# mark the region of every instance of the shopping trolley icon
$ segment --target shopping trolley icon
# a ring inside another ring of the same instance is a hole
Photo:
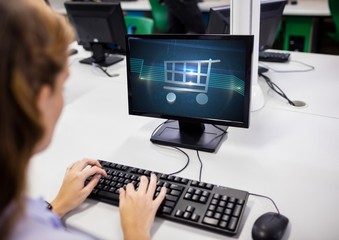
[[[196,102],[201,105],[207,104],[208,100],[208,96],[207,96],[209,80],[211,69],[212,63],[220,62],[220,60],[214,60],[211,59],[207,60],[193,60],[171,61],[164,61],[165,80],[165,84],[164,89],[170,91],[166,96],[167,102],[173,104],[176,100],[177,96],[176,96],[175,92],[188,92],[197,93],[196,98]]]

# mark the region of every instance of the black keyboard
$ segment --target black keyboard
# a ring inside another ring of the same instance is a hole
[[[158,181],[155,196],[159,193],[162,186],[167,187],[167,194],[157,213],[158,217],[188,225],[201,229],[210,230],[210,231],[227,235],[233,235],[237,234],[242,217],[246,207],[248,196],[248,192],[207,183],[184,178],[176,176],[153,172],[157,177]],[[152,171],[133,167],[100,160],[99,161],[108,174],[108,178],[102,178],[90,195],[89,198],[108,203],[113,205],[118,206],[119,202],[119,189],[131,182],[137,189],[139,182],[140,175],[145,175],[149,177]],[[91,180],[87,178],[86,183]]]
[[[287,62],[289,60],[290,54],[290,53],[275,52],[263,51],[259,51],[259,61],[272,62]]]

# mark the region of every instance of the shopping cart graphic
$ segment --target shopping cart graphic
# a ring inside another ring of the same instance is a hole
[[[220,62],[220,60],[214,60],[211,59],[207,60],[191,60],[169,61],[164,61],[165,83],[164,89],[171,91],[167,94],[166,98],[169,103],[174,103],[176,99],[176,94],[173,92],[188,92],[197,93],[196,99],[197,103],[203,105],[208,102],[208,98],[207,94],[212,63]]]
[[[195,99],[196,102],[202,105],[206,104],[208,102],[208,98],[207,94],[209,89],[222,89],[229,90],[244,96],[244,81],[231,72],[227,73],[218,71],[213,71],[212,63],[221,62],[220,60],[207,60],[165,61],[155,64],[154,62],[146,64],[144,59],[138,58],[130,58],[129,62],[130,64],[130,72],[137,74],[136,80],[148,82],[158,82],[166,92],[166,101],[172,104],[176,102],[178,92],[188,92],[196,94]]]

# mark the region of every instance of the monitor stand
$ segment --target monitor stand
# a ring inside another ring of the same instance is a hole
[[[150,140],[154,143],[162,145],[180,147],[209,152],[215,152],[221,143],[222,140],[226,133],[228,127],[216,125],[208,124],[197,123],[169,120],[162,125],[152,136]]]
[[[93,54],[91,57],[81,60],[80,63],[88,64],[91,65],[94,63],[99,65],[103,67],[108,67],[114,64],[123,60],[124,58],[119,56],[109,55],[107,55],[102,44],[91,43],[90,48],[92,50]]]

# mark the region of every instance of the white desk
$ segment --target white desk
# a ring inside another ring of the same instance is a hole
[[[227,139],[216,154],[200,153],[204,164],[202,177],[203,181],[223,185],[269,196],[273,198],[283,214],[291,220],[285,239],[336,239],[339,235],[339,229],[337,225],[339,221],[339,160],[339,112],[338,108],[339,96],[336,91],[339,87],[339,57],[299,53],[292,53],[292,59],[296,59],[315,65],[316,70],[308,73],[288,74],[269,73],[268,75],[292,98],[306,101],[309,106],[303,109],[295,109],[289,106],[278,96],[266,92],[267,88],[263,81],[259,81],[264,90],[266,102],[265,108],[251,114],[250,129],[230,128]],[[56,129],[52,143],[46,151],[33,158],[29,173],[29,194],[33,196],[42,196],[49,200],[54,197],[61,183],[66,167],[75,160],[85,157],[98,158],[167,173],[182,168],[186,160],[184,156],[176,151],[162,148],[152,145],[149,139],[151,133],[162,120],[128,115],[125,63],[121,62],[111,67],[110,72],[120,73],[120,77],[108,78],[91,67],[73,61],[81,56],[77,55],[71,57],[71,75],[65,90],[67,103]],[[122,239],[118,207],[87,200],[80,208],[66,217],[67,224],[81,228],[103,239]],[[152,231],[152,239],[229,239],[220,235],[157,218]],[[272,204],[268,200],[250,196],[240,232],[236,239],[251,239],[251,229],[254,222],[260,215],[268,211],[274,211]],[[191,157],[190,165],[178,176],[197,179],[200,167],[195,151],[185,150]]]
[[[290,4],[288,4],[285,6],[283,14],[287,16],[331,16],[327,0],[298,0],[298,3],[294,5]]]

